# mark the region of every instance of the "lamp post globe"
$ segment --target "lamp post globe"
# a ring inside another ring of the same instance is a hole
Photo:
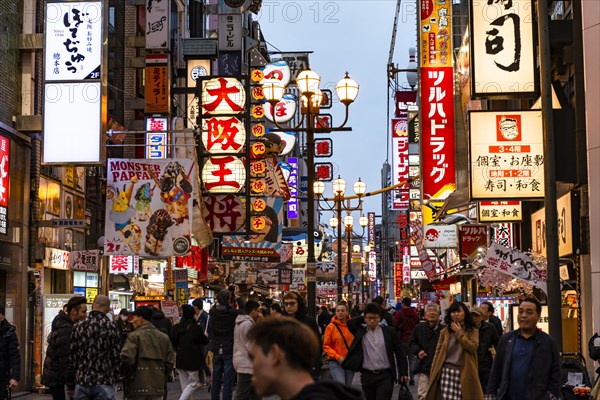
[[[358,94],[359,90],[359,86],[356,81],[350,78],[348,72],[346,72],[345,77],[338,82],[335,88],[337,96],[342,103],[347,106],[351,104],[356,98]]]

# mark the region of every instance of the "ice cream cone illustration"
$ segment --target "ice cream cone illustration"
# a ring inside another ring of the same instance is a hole
[[[161,254],[163,242],[168,232],[168,229],[175,223],[166,209],[160,209],[155,211],[150,218],[146,231],[145,252],[152,255],[157,255]]]

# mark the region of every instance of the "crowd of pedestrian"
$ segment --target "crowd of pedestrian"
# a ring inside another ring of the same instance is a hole
[[[127,399],[150,400],[166,399],[167,383],[176,373],[182,390],[180,400],[192,399],[195,391],[208,387],[212,400],[303,399],[345,399],[390,400],[395,386],[417,384],[417,400],[480,400],[561,399],[561,356],[554,340],[537,327],[542,305],[534,298],[524,298],[518,306],[517,330],[505,333],[498,326],[492,305],[487,303],[469,308],[463,302],[453,301],[442,316],[439,304],[429,303],[422,308],[422,321],[409,298],[404,298],[394,307],[387,307],[381,297],[351,310],[344,301],[331,308],[320,306],[315,317],[309,317],[304,299],[299,292],[287,292],[282,299],[283,308],[276,302],[243,301],[235,286],[218,292],[215,303],[207,313],[202,298],[181,307],[181,319],[173,326],[161,311],[141,305],[131,312],[124,308],[112,322],[110,298],[97,295],[88,314],[85,297],[72,297],[54,319],[48,340],[42,378],[54,400],[115,399],[116,391],[122,389]],[[14,327],[5,320],[4,309],[0,304],[0,399],[5,400],[18,383],[20,367],[19,346]],[[360,374],[361,393],[354,384],[356,374]]]

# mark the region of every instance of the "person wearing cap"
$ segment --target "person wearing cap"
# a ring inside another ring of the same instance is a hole
[[[128,399],[149,400],[161,400],[163,397],[166,380],[172,369],[175,361],[175,354],[169,337],[154,326],[151,322],[153,314],[152,308],[145,306],[140,306],[133,312],[132,323],[134,330],[128,336],[121,352],[121,369],[125,378],[125,393]]]
[[[126,309],[124,308],[120,310],[119,315],[115,322],[120,338],[120,348],[122,348],[129,333],[133,330],[133,326],[129,320],[129,319],[131,313]]]
[[[479,331],[479,343],[477,351],[478,367],[479,378],[484,394],[486,394],[487,385],[492,366],[499,340],[499,338],[495,328],[491,323],[485,322],[486,313],[480,306],[474,306],[470,309],[474,325]]]
[[[16,388],[20,379],[21,360],[20,356],[18,339],[16,333],[15,327],[8,322],[5,318],[5,307],[0,303],[0,399],[8,398],[7,388],[14,389]]]

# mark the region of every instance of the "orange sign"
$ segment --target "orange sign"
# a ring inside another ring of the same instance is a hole
[[[252,203],[252,210],[255,212],[261,212],[265,210],[266,206],[266,202],[265,200],[261,198],[256,198]]]
[[[252,126],[252,134],[256,137],[261,137],[265,135],[266,130],[264,125],[259,123]]]
[[[259,119],[264,117],[264,110],[262,105],[254,105],[256,106],[252,107],[252,117]]]
[[[421,19],[420,23],[421,35],[420,53],[421,59],[420,65],[423,67],[452,67],[452,54],[451,5],[449,1],[420,0],[420,9]]]
[[[252,71],[251,78],[254,82],[259,82],[263,80],[264,76],[264,74],[262,70],[261,70],[256,69]]]
[[[168,65],[151,65],[145,67],[145,113],[169,113],[168,69]]]

